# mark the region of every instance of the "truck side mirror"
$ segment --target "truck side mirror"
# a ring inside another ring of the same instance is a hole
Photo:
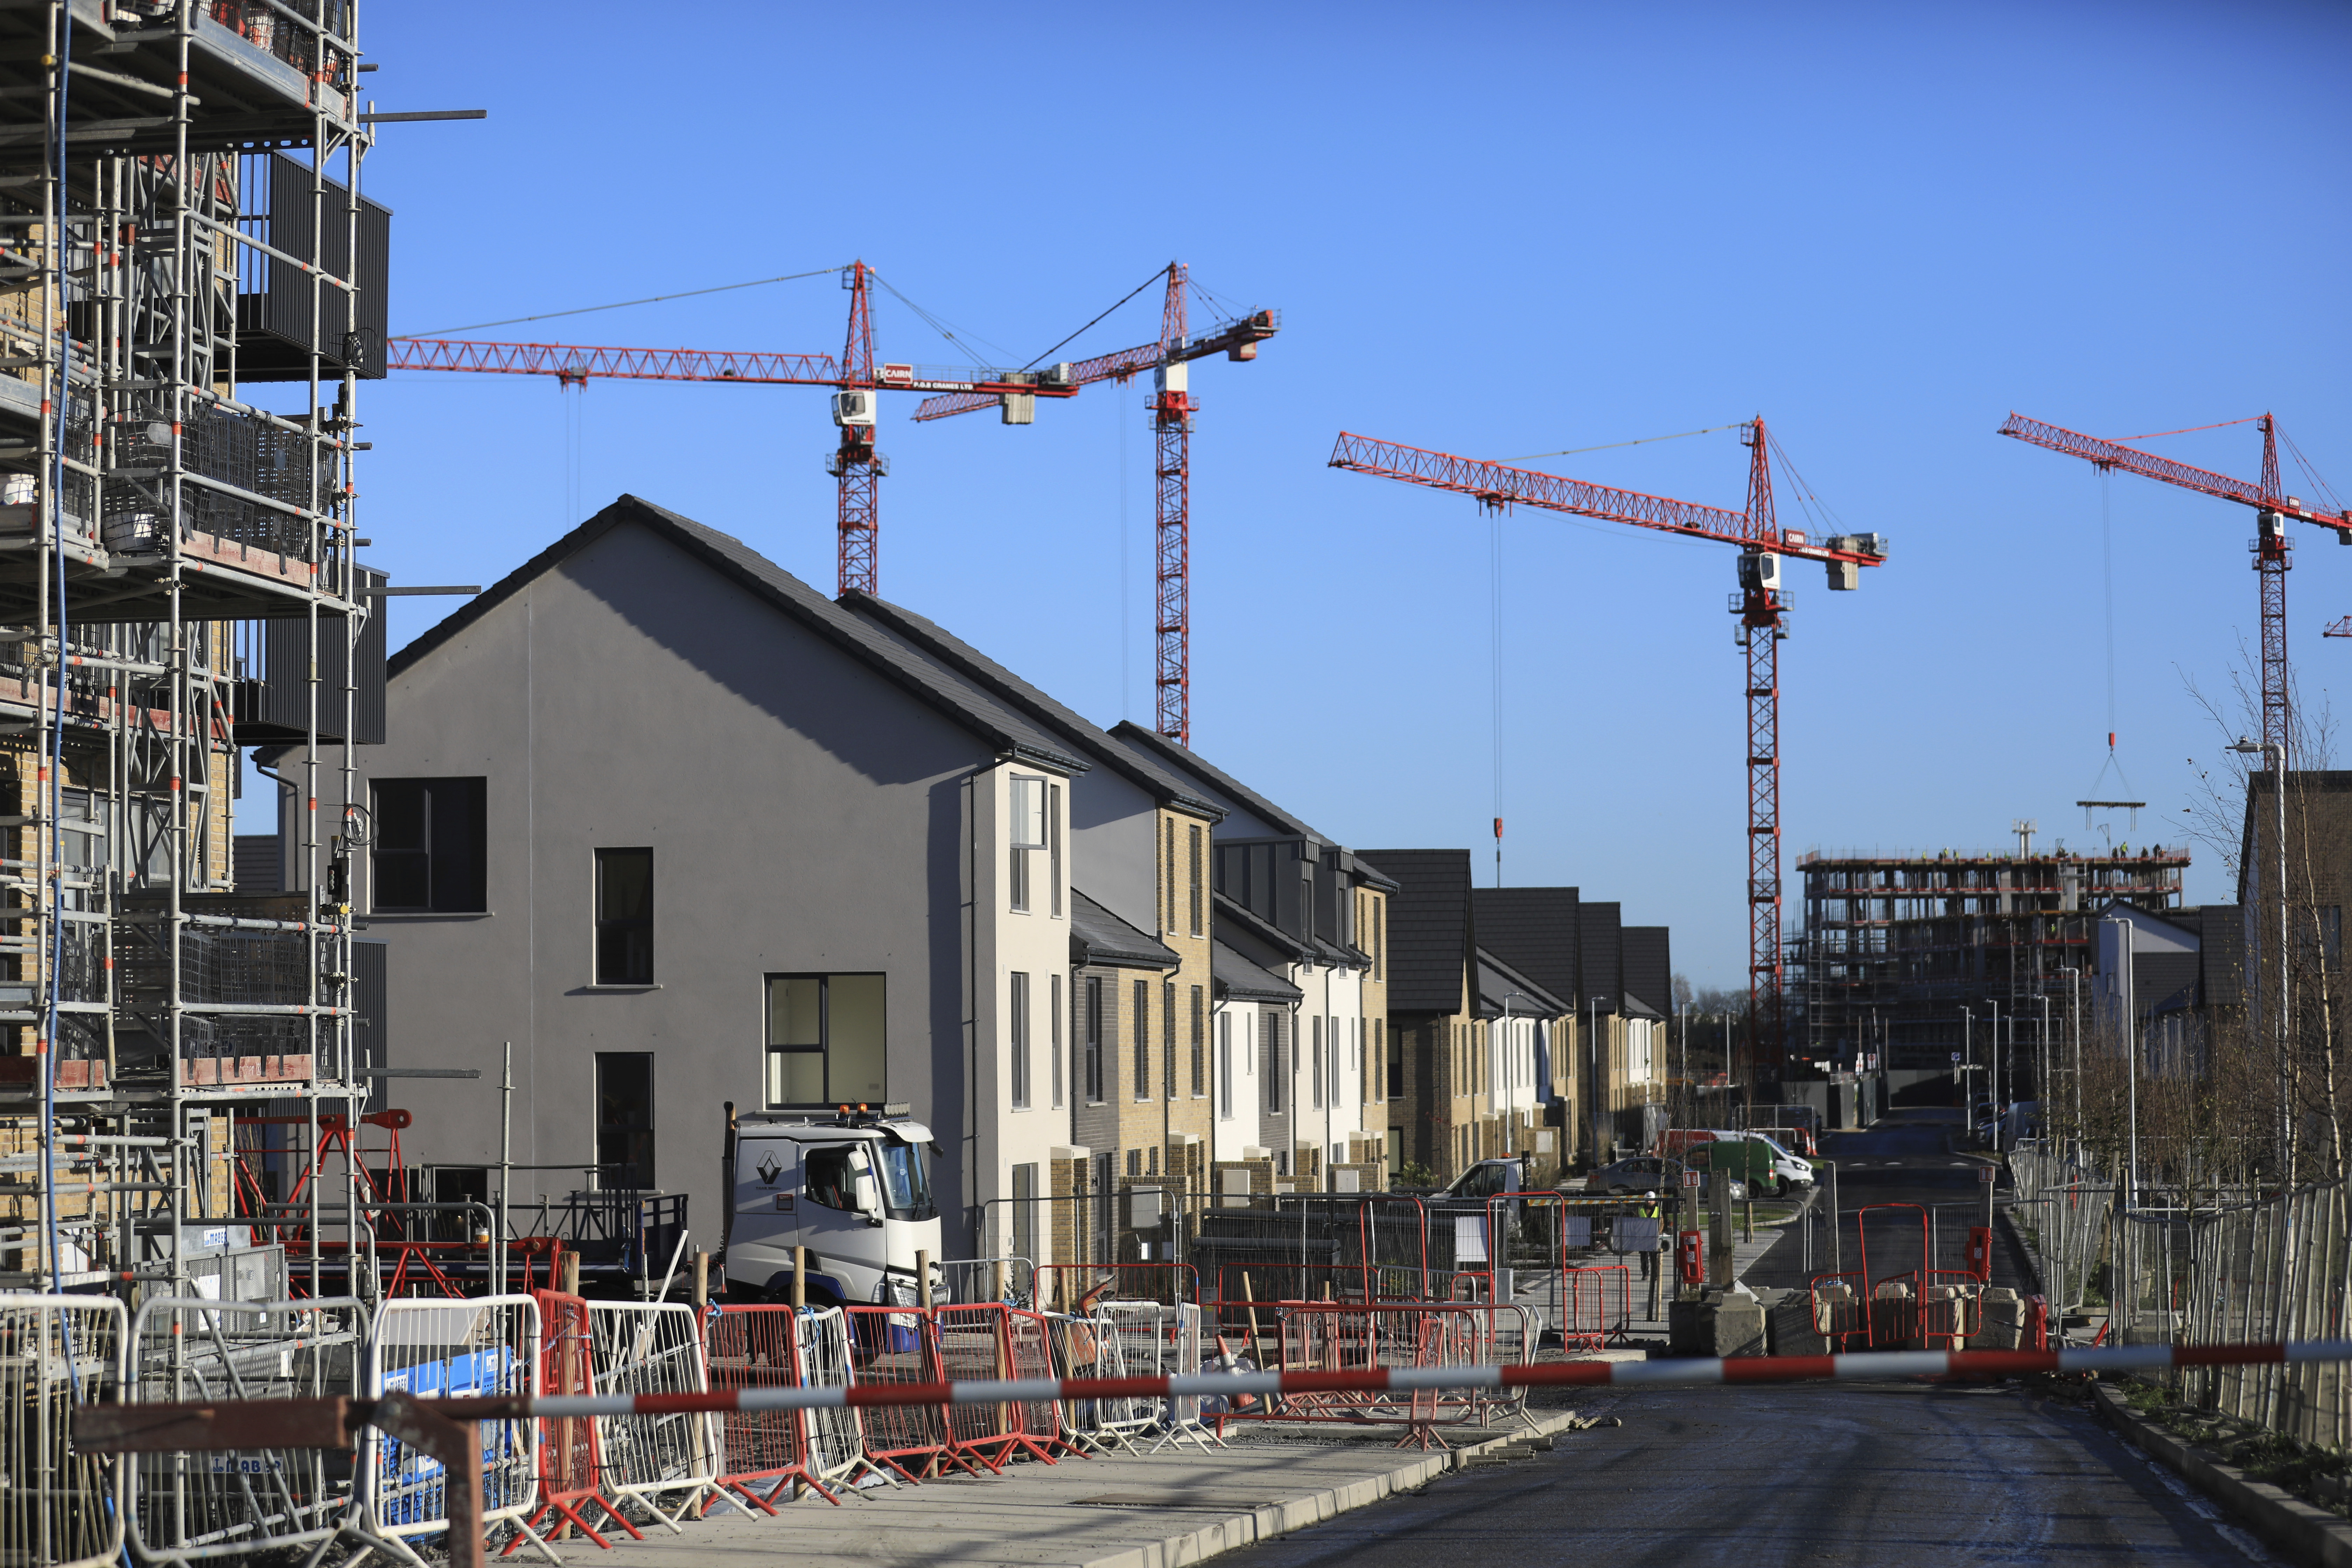
[[[884,1215],[875,1177],[869,1170],[859,1170],[854,1175],[854,1194],[858,1208],[871,1225],[880,1226],[884,1221]]]

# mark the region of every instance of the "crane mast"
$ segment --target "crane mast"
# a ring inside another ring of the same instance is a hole
[[[1778,644],[1785,636],[1790,600],[1780,578],[1784,558],[1809,559],[1824,564],[1832,589],[1852,589],[1858,584],[1858,567],[1883,564],[1886,548],[1884,535],[1838,535],[1817,543],[1802,531],[1779,530],[1773,508],[1768,431],[1760,416],[1748,423],[1742,439],[1750,449],[1748,505],[1742,513],[1341,433],[1329,460],[1330,466],[1469,495],[1487,510],[1521,504],[1735,545],[1738,550],[1738,591],[1729,598],[1745,658],[1747,842],[1750,1000],[1748,1076],[1749,1096],[1767,1060],[1776,1076],[1785,1057],[1780,866]]]
[[[2262,477],[2258,482],[2237,479],[2122,444],[2033,420],[2011,412],[1996,433],[2089,461],[2104,471],[2121,470],[2255,509],[2258,531],[2249,546],[2259,585],[2261,715],[2263,742],[2287,756],[2292,729],[2286,621],[2286,574],[2292,566],[2293,540],[2284,531],[2289,520],[2335,530],[2340,542],[2352,542],[2352,511],[2331,513],[2305,508],[2299,498],[2283,495],[2274,419],[2268,412],[2255,419],[2263,436]]]

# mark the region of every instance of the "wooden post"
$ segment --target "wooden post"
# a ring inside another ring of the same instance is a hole
[[[1250,1274],[1245,1270],[1242,1275],[1250,1339],[1251,1356],[1261,1370],[1265,1369],[1258,1321],[1255,1310],[1255,1295]]]
[[[992,1300],[1002,1301],[1006,1299],[1006,1269],[1004,1261],[1001,1258],[994,1261],[992,1266]]]
[[[1734,1280],[1734,1258],[1732,1244],[1732,1205],[1728,1195],[1731,1178],[1729,1170],[1711,1167],[1709,1172],[1708,1284],[1727,1289]]]
[[[805,1247],[794,1246],[791,1293],[791,1304],[795,1313],[804,1310],[806,1304],[805,1284],[806,1273]]]
[[[577,1296],[580,1292],[580,1254],[574,1250],[565,1249],[561,1256],[560,1290],[563,1293]]]
[[[698,1319],[709,1303],[709,1253],[698,1249],[694,1255],[691,1293],[692,1303]]]
[[[932,1310],[932,1297],[929,1276],[929,1256],[928,1250],[919,1249],[916,1254],[916,1265],[918,1293],[918,1302],[920,1310],[927,1315]]]

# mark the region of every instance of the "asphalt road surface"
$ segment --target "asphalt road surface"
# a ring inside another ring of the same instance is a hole
[[[1474,1568],[1522,1564],[1781,1565],[2134,1563],[2150,1568],[2273,1562],[2253,1539],[2082,1412],[2021,1387],[1902,1384],[1556,1393],[1549,1401],[1624,1422],[1561,1437],[1556,1452],[1446,1477],[1416,1495],[1375,1506],[1236,1555],[1234,1568],[1403,1568],[1437,1563]],[[1866,1225],[1872,1279],[1918,1265],[1924,1227],[1909,1204],[1934,1210],[1937,1268],[1958,1268],[1968,1226],[1982,1221],[1981,1163],[1956,1145],[1957,1112],[1903,1112],[1866,1132],[1832,1136],[1822,1152],[1838,1163],[1844,1267],[1856,1268]],[[1754,1284],[1798,1285],[1804,1273],[1801,1238],[1791,1231],[1747,1273]],[[2003,1241],[1994,1251],[1994,1283],[2027,1288],[2022,1258]],[[1813,1272],[1828,1270],[1826,1223],[1815,1226]]]
[[[2132,1563],[2147,1568],[2271,1563],[2262,1546],[2083,1414],[2011,1389],[1893,1384],[1639,1391],[1580,1400],[1580,1410],[1618,1415],[1625,1424],[1562,1436],[1556,1451],[1503,1466],[1451,1474],[1415,1493],[1233,1555],[1233,1568],[1422,1568],[1433,1563],[1479,1568],[1523,1564],[1657,1565],[1661,1568],[1972,1564]]]

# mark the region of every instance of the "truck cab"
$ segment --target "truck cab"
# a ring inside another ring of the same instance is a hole
[[[790,1299],[794,1247],[805,1249],[807,1304],[914,1306],[919,1302],[918,1253],[929,1255],[932,1302],[946,1302],[940,1267],[941,1226],[930,1184],[929,1159],[937,1152],[929,1129],[911,1120],[905,1105],[730,1115],[724,1163],[730,1200],[724,1248],[725,1274],[731,1294],[782,1301]]]

